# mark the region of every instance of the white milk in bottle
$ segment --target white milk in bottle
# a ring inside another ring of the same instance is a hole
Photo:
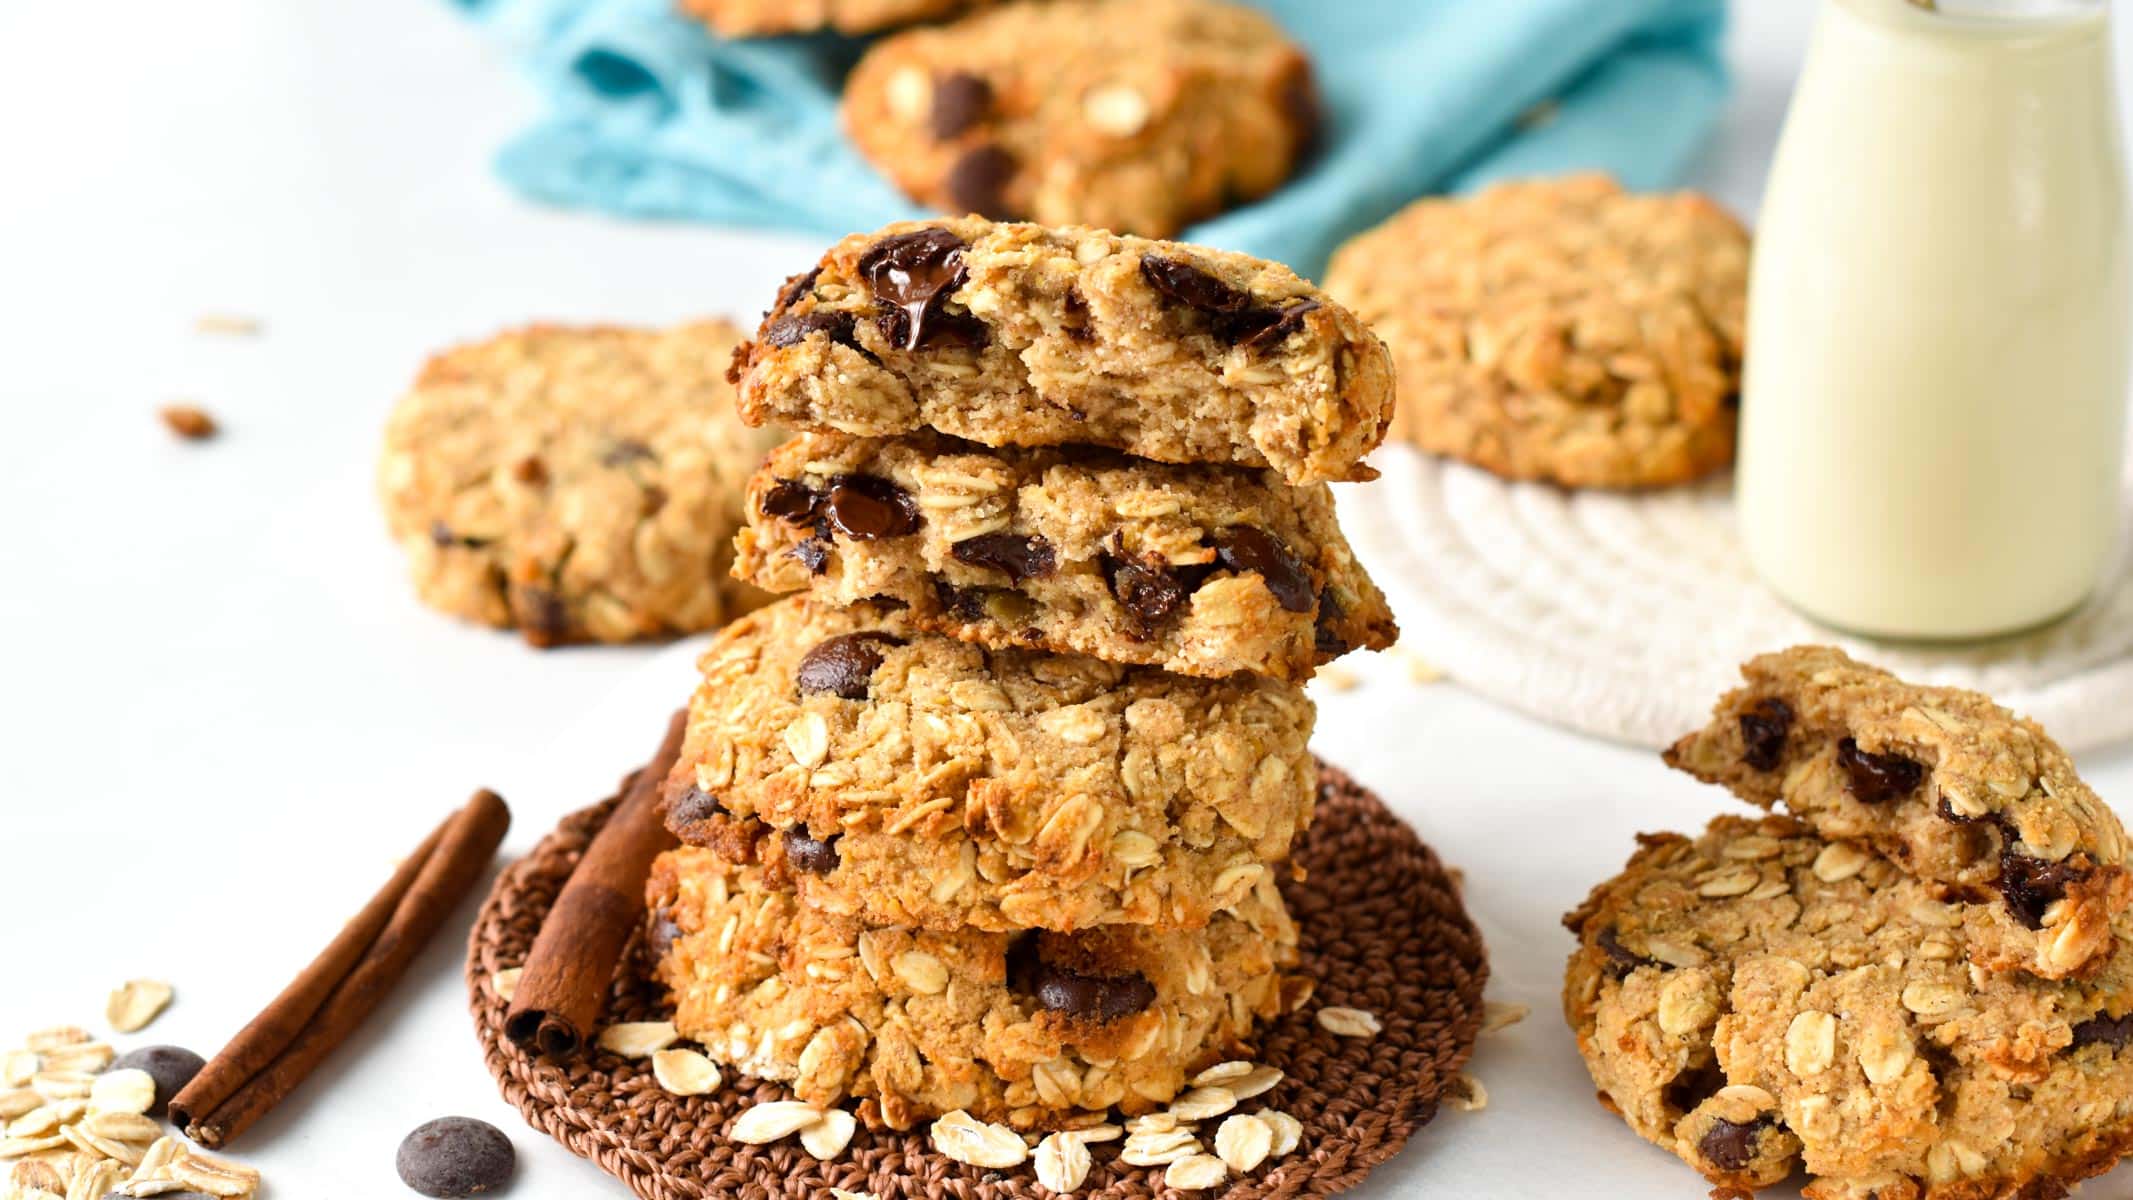
[[[2105,3],[2100,0],[1943,0],[1935,9],[1907,0],[1825,0],[1773,168],[1754,248],[1737,494],[1743,538],[1758,572],[1795,607],[1832,625],[1873,636],[1945,639],[1980,637],[2035,626],[2077,607],[2094,586],[2114,543],[2125,432],[2128,320],[2126,199]]]

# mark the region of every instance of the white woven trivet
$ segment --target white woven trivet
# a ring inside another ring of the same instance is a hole
[[[1730,477],[1687,488],[1633,495],[1507,483],[1479,470],[1389,445],[1372,457],[1383,477],[1373,484],[1339,488],[1342,523],[1355,549],[1390,598],[1402,626],[1402,643],[1467,687],[1530,714],[1593,734],[1659,747],[1706,722],[1716,696],[1738,681],[1737,665],[1754,654],[1803,642],[1828,642],[1916,681],[1971,687],[2040,722],[2064,745],[2075,751],[2133,737],[2133,556],[2122,546],[2094,599],[2075,615],[2037,633],[1977,646],[1948,648],[1868,642],[1821,627],[1787,608],[1752,572],[1735,534]]]

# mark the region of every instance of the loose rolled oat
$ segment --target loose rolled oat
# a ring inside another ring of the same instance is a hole
[[[1333,1034],[1344,1037],[1374,1037],[1382,1031],[1382,1024],[1374,1014],[1364,1010],[1341,1006],[1328,1006],[1319,1010],[1317,1020],[1320,1027]]]

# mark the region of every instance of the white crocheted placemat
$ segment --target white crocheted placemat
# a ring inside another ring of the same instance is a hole
[[[1738,681],[1737,665],[1754,654],[1803,642],[1833,643],[1913,680],[1974,688],[2039,721],[2072,751],[2133,737],[2133,555],[2123,545],[2087,607],[2044,631],[1987,644],[1952,648],[1872,643],[1818,626],[1787,607],[1756,578],[1735,535],[1730,477],[1687,488],[1637,495],[1507,483],[1474,468],[1387,445],[1371,459],[1384,473],[1375,484],[1338,488],[1343,528],[1396,609],[1406,646],[1474,691],[1541,718],[1600,736],[1657,747],[1705,723],[1715,697]]]

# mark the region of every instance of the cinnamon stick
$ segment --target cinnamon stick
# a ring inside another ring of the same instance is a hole
[[[617,965],[632,933],[644,918],[646,882],[653,858],[676,843],[664,824],[660,800],[663,783],[680,755],[686,713],[676,712],[655,757],[628,780],[622,799],[564,886],[529,951],[505,1025],[506,1034],[521,1045],[560,1062],[578,1054],[598,1027]]]
[[[274,1108],[376,1008],[457,904],[481,877],[509,826],[509,810],[496,794],[484,789],[430,834],[380,891],[311,964],[249,1024],[170,1102],[170,1118],[194,1141],[211,1149],[220,1148]]]

